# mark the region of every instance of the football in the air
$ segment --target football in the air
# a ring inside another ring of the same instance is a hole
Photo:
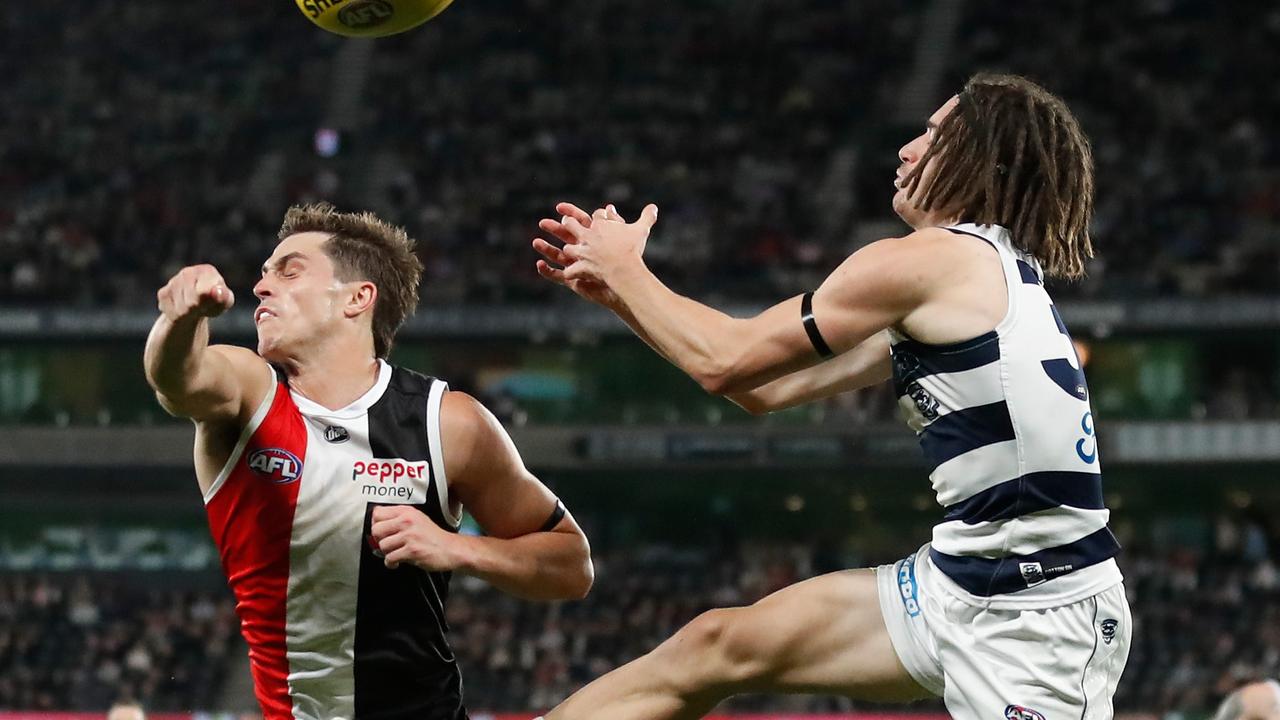
[[[379,37],[391,35],[411,29],[433,18],[451,4],[452,0],[295,0],[298,7],[314,24],[328,31],[350,37]]]

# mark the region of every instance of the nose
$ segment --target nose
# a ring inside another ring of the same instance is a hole
[[[919,138],[916,138],[901,147],[898,154],[899,159],[904,163],[913,163],[919,160],[919,154],[915,147]]]
[[[254,285],[253,293],[260,301],[271,295],[270,285],[266,276],[264,276]]]

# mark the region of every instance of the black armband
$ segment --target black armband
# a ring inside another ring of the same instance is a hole
[[[835,355],[820,333],[813,314],[812,301],[814,292],[810,291],[802,295],[801,312],[802,322],[809,339],[817,353],[824,359],[829,359]]]
[[[554,529],[566,515],[566,509],[561,501],[557,499],[555,508],[547,520],[539,530],[539,532],[548,532]]]

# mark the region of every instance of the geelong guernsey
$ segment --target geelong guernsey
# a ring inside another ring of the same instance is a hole
[[[448,642],[444,611],[450,574],[426,572],[406,564],[390,571],[369,543],[370,516],[376,505],[403,504],[417,508],[442,528],[456,532],[459,516],[449,497],[441,448],[439,414],[446,383],[380,362],[378,378],[368,393],[345,408],[331,411],[294,392],[279,377],[241,435],[235,449],[205,497],[207,516],[237,607],[249,652],[256,693],[266,720],[356,718],[413,718],[423,720],[465,720],[460,675]]]
[[[946,345],[924,344],[891,329],[894,386],[902,413],[919,437],[939,504],[945,508],[944,520],[934,528],[929,557],[953,592],[974,603],[994,607],[1045,607],[1076,602],[1122,580],[1113,558],[1120,546],[1108,528],[1096,438],[1085,379],[1066,328],[1045,289],[1038,261],[1015,247],[1006,228],[960,224],[945,229],[989,243],[999,253],[1008,294],[1008,313],[993,331],[967,341]]]

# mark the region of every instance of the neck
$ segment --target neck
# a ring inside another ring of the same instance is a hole
[[[318,358],[291,358],[281,363],[291,389],[323,407],[334,410],[346,407],[369,391],[377,381],[380,364],[371,351],[366,353],[338,352],[331,351]]]

